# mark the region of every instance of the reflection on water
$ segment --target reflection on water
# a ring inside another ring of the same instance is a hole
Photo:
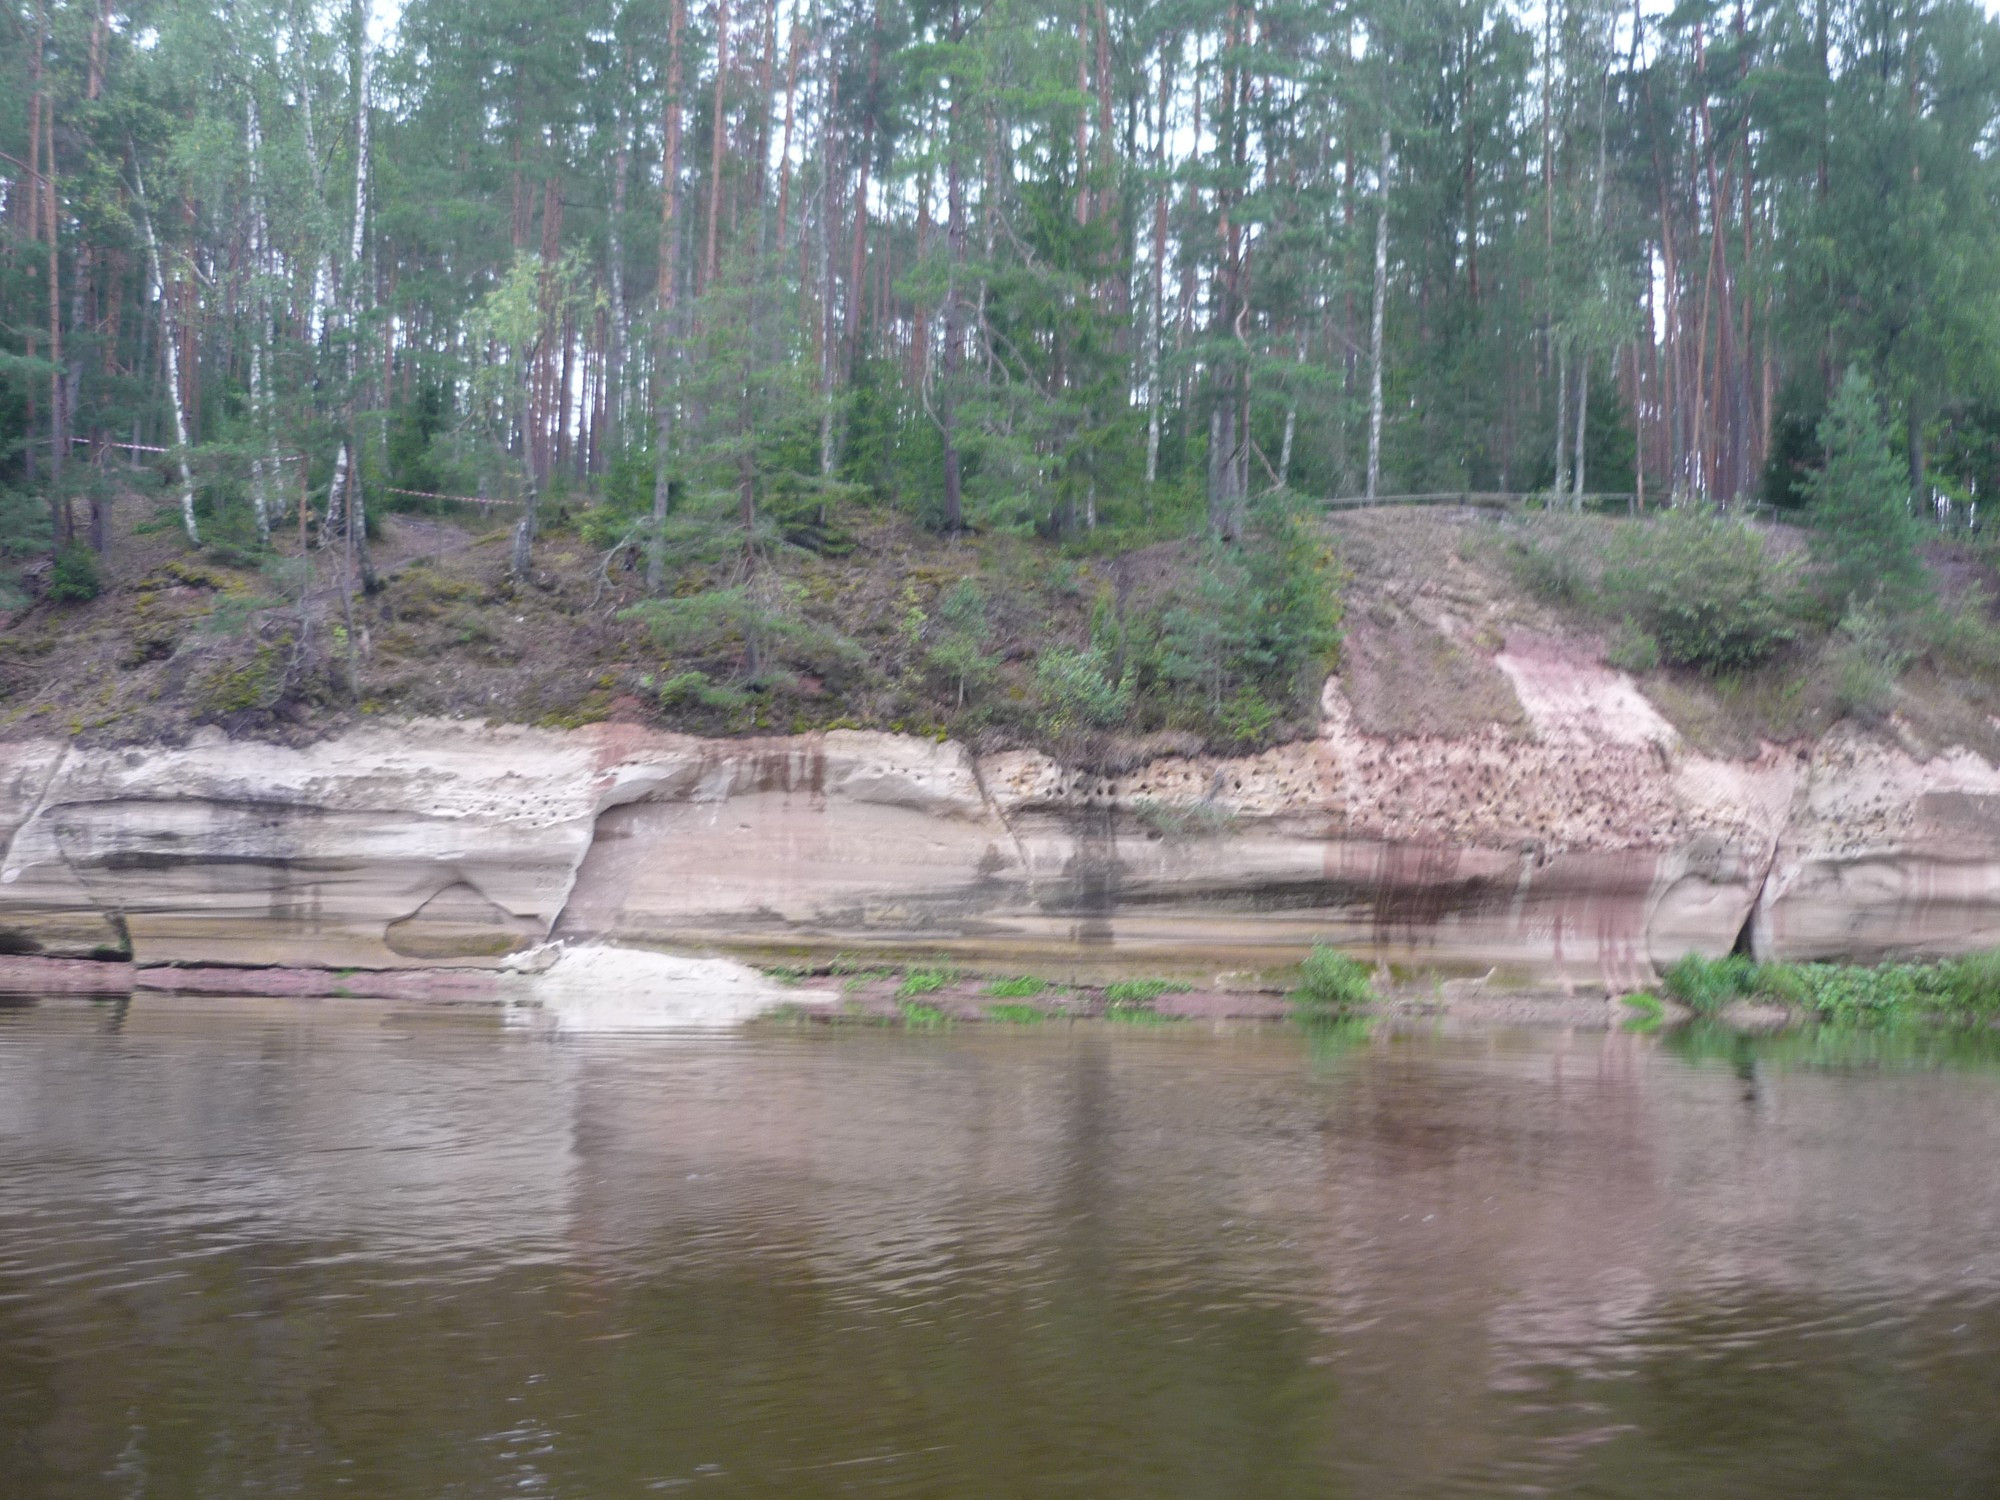
[[[505,1032],[494,1019],[342,1006],[140,1000],[127,1006],[57,1003],[0,1010],[0,1486],[9,1496],[439,1495],[1328,1496],[1988,1496],[1999,1492],[2000,1078],[1992,1054],[1836,1058],[1765,1042],[1515,1032],[1468,1035],[1080,1027],[917,1034],[846,1031],[557,1041]]]

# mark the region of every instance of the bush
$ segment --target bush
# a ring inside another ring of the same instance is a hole
[[[1894,456],[1888,428],[1867,377],[1850,367],[1818,430],[1825,461],[1812,483],[1814,551],[1835,610],[1844,610],[1857,600],[1877,600],[1895,612],[1919,603],[1928,590],[1928,577],[1917,549],[1918,524],[1908,511],[1909,480]]]
[[[1842,620],[1830,653],[1834,669],[1834,700],[1837,711],[1865,722],[1875,722],[1887,712],[1897,682],[1911,655],[1901,644],[1897,633],[1883,615],[1867,605],[1853,608]]]
[[[1607,645],[1606,660],[1613,667],[1634,674],[1644,674],[1657,668],[1660,661],[1659,643],[1653,635],[1626,621],[1615,628]]]
[[[1707,959],[1689,952],[1670,966],[1663,976],[1663,985],[1672,997],[1698,1014],[1711,1015],[1718,1013],[1731,1003],[1752,993],[1757,967],[1747,956],[1733,954],[1717,959]]]
[[[1546,601],[1567,608],[1582,608],[1593,604],[1601,572],[1600,527],[1594,522],[1568,516],[1552,515],[1538,517],[1530,534],[1515,538],[1503,556],[1519,585]]]
[[[1757,665],[1792,636],[1785,609],[1794,588],[1790,570],[1770,560],[1761,537],[1752,527],[1703,508],[1683,506],[1648,526],[1624,528],[1614,545],[1604,584],[1609,602],[1627,616],[1632,628],[1653,637],[1662,660],[1715,673]]]
[[[926,622],[924,664],[926,671],[952,688],[959,708],[991,686],[998,678],[1000,659],[983,649],[991,636],[984,595],[976,581],[961,578],[941,594],[934,615]]]
[[[1295,1013],[1307,1019],[1336,1019],[1371,1003],[1377,998],[1368,966],[1330,946],[1317,943],[1300,966],[1300,983],[1290,994]]]
[[[102,583],[95,557],[89,548],[79,543],[72,543],[60,549],[54,561],[47,596],[55,602],[86,602],[96,598],[102,592]]]
[[[1340,572],[1335,559],[1296,510],[1273,497],[1258,503],[1250,530],[1238,547],[1211,540],[1205,543],[1190,576],[1140,632],[1157,641],[1151,666],[1182,708],[1181,714],[1233,743],[1250,744],[1264,739],[1290,708],[1307,708],[1325,670],[1334,660],[1341,638]]]
[[[1826,963],[1755,963],[1740,954],[1712,961],[1688,954],[1669,968],[1663,980],[1669,993],[1699,1014],[1714,1015],[1734,1000],[1754,998],[1777,1003],[1824,1023],[1858,1025],[1925,1019],[1961,1024],[1990,1024],[2000,1013],[2000,951],[1990,951],[1936,964],[1895,964],[1872,966]]]
[[[1107,727],[1127,719],[1132,709],[1135,685],[1133,675],[1129,670],[1113,681],[1111,663],[1102,649],[1094,645],[1083,651],[1058,646],[1043,653],[1037,663],[1036,686],[1042,727],[1046,733],[1059,738],[1087,729]]]
[[[786,667],[797,665],[822,673],[859,661],[862,651],[843,635],[802,615],[796,590],[761,579],[757,582],[675,598],[647,601],[621,612],[620,618],[641,621],[649,627],[658,645],[672,654],[712,662],[735,656],[740,660],[740,681],[753,685],[787,680]]]

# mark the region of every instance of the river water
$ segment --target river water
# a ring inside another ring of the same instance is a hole
[[[783,1496],[787,1497],[1978,1496],[2000,1495],[2000,1063],[1978,1047],[1736,1043],[1597,1033],[1053,1025],[937,1031],[755,1028],[735,1035],[551,1038],[478,1014],[373,1007],[366,1002],[15,1002],[0,1011],[0,1492],[8,1496]]]

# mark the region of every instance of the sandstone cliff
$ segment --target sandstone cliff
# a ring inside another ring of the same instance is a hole
[[[612,723],[565,731],[434,721],[375,724],[302,749],[232,741],[208,730],[183,748],[85,748],[52,741],[0,744],[0,952],[129,958],[138,965],[305,965],[362,970],[487,969],[549,936],[757,955],[873,951],[1079,972],[1256,970],[1292,962],[1317,938],[1439,973],[1498,971],[1496,982],[1632,987],[1683,952],[1725,953],[1747,933],[1761,955],[1801,958],[1953,953],[2000,942],[2000,770],[1966,749],[1928,757],[1844,726],[1809,745],[1733,759],[1694,752],[1625,677],[1560,642],[1523,633],[1495,654],[1526,720],[1456,734],[1376,735],[1359,726],[1340,681],[1328,682],[1318,737],[1242,758],[1167,758],[1118,777],[1085,776],[1029,751],[977,757],[958,745],[857,731],[757,740],[705,740]]]

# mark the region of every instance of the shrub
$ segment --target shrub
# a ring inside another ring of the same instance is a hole
[[[95,557],[89,548],[79,543],[70,543],[58,552],[53,564],[47,596],[55,602],[86,602],[98,597],[103,588]]]
[[[650,600],[623,611],[619,617],[646,623],[661,647],[672,654],[711,659],[739,652],[744,682],[761,683],[790,663],[824,672],[860,660],[860,648],[841,634],[800,614],[798,591],[760,579],[757,583],[707,591],[678,598]]]
[[[1717,959],[1707,959],[1689,952],[1670,966],[1663,976],[1663,985],[1672,997],[1698,1014],[1714,1015],[1734,1001],[1752,992],[1756,966],[1747,956],[1733,954]]]
[[[984,595],[975,581],[963,578],[942,593],[929,625],[924,662],[927,672],[953,686],[959,708],[963,708],[968,698],[977,696],[997,679],[1000,664],[998,658],[983,649],[990,636]]]
[[[1111,663],[1105,652],[1095,645],[1083,651],[1057,646],[1043,653],[1037,664],[1036,685],[1042,728],[1052,736],[1060,737],[1088,729],[1112,726],[1128,717],[1132,709],[1135,683],[1129,670],[1114,682]]]
[[[1309,1018],[1338,1018],[1372,1002],[1377,998],[1368,966],[1330,946],[1317,943],[1300,966],[1300,984],[1289,994],[1296,1014]]]
[[[1648,526],[1624,528],[1614,545],[1604,584],[1609,601],[1626,614],[1633,627],[1654,637],[1662,660],[1715,673],[1757,665],[1793,635],[1784,610],[1793,589],[1790,570],[1771,561],[1760,535],[1751,527],[1703,508],[1683,506]]]
[[[1739,954],[1711,961],[1689,954],[1670,966],[1663,981],[1673,996],[1701,1014],[1714,1014],[1738,998],[1758,998],[1776,1002],[1819,1021],[1851,1025],[1870,1025],[1909,1019],[1928,1019],[1962,1024],[1989,1023],[2000,1014],[2000,951],[1990,951],[1936,964],[1893,964],[1870,966],[1830,963],[1754,963]]]
[[[1341,638],[1340,572],[1335,559],[1294,508],[1274,497],[1258,503],[1250,530],[1239,546],[1210,540],[1171,601],[1146,623],[1146,631],[1158,640],[1154,664],[1159,680],[1177,697],[1184,713],[1233,743],[1262,741],[1290,708],[1304,708],[1336,654]]]
[[[1530,592],[1548,602],[1568,608],[1583,608],[1593,602],[1601,573],[1600,530],[1596,523],[1566,516],[1539,516],[1528,535],[1517,537],[1503,555],[1517,581]]]
[[[1606,660],[1613,667],[1634,674],[1641,674],[1655,670],[1661,661],[1659,643],[1653,635],[1626,620],[1615,628],[1607,645]]]
[[[1897,682],[1910,656],[1885,616],[1870,606],[1856,606],[1842,619],[1830,654],[1834,670],[1834,703],[1839,712],[1870,723],[1881,718],[1888,708]]]
[[[1876,599],[1895,611],[1919,602],[1928,589],[1928,578],[1917,548],[1918,524],[1908,510],[1909,483],[1893,452],[1888,427],[1867,377],[1851,367],[1817,429],[1824,463],[1812,482],[1813,549],[1833,604],[1841,611],[1858,599]]]

